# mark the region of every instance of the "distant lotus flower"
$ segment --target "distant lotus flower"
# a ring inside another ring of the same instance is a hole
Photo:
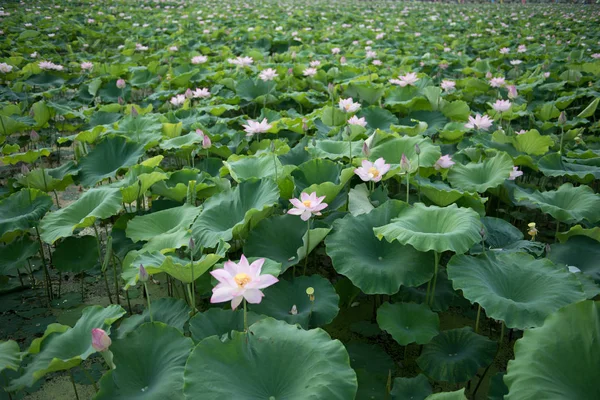
[[[303,71],[303,75],[309,77],[311,77],[317,74],[317,70],[314,68],[307,68]]]
[[[231,64],[242,67],[247,67],[253,64],[253,58],[251,57],[241,57],[241,56],[234,59],[228,59],[227,61]]]
[[[346,65],[347,63],[346,57],[342,56],[340,59],[340,64],[342,65]]]
[[[32,58],[37,58],[38,56],[38,54],[36,50],[35,52],[31,53],[30,56]]]
[[[93,65],[94,66],[92,62],[82,62],[80,65],[81,69],[84,70],[88,70],[88,71],[93,69]]]
[[[504,86],[506,82],[504,77],[495,77],[497,78],[493,78],[489,81],[489,85],[492,87],[496,87],[495,88]]]
[[[211,94],[208,88],[196,88],[192,93],[193,98],[207,98],[211,96]]]
[[[177,52],[179,50],[177,46],[171,46],[170,48],[169,46],[169,51],[173,52]]]
[[[518,134],[516,135],[521,135],[527,133],[527,131],[523,129],[514,133]]]
[[[546,78],[550,77],[550,72],[544,72],[543,76]]]
[[[508,96],[510,99],[514,99],[518,97],[518,94],[517,89],[515,85],[509,85],[505,87],[508,89]]]
[[[26,164],[22,164],[21,167],[21,172],[23,175],[27,175],[30,171]]]
[[[170,99],[170,103],[174,105],[175,106],[179,106],[185,103],[186,98],[185,94],[179,94],[175,96],[174,96]]]
[[[509,180],[514,180],[518,177],[523,175],[523,171],[518,170],[518,167],[513,167],[513,169],[510,173]]]
[[[500,54],[508,54],[510,52],[510,48],[506,47],[499,49]]]
[[[410,162],[404,153],[403,152],[400,163],[401,171],[405,173],[408,173],[410,170]]]
[[[600,53],[595,53],[590,56],[595,59],[600,59]]]
[[[297,306],[294,304],[289,312],[292,315],[297,315],[298,313]]]
[[[417,73],[411,72],[404,75],[399,76],[398,79],[394,79],[389,81],[402,87],[404,87],[410,85],[414,85],[419,79],[416,74]]]
[[[492,106],[495,111],[500,112],[506,112],[506,111],[510,110],[512,103],[508,100],[502,100],[498,99]]]
[[[277,71],[271,68],[269,68],[260,72],[259,77],[262,80],[266,82],[267,81],[271,81],[278,77]]]
[[[367,123],[364,117],[358,118],[358,117],[354,115],[348,121],[349,124],[352,125],[356,125],[364,127],[366,127]]]
[[[288,214],[295,215],[299,215],[303,221],[308,221],[312,215],[321,215],[320,211],[326,208],[328,204],[323,202],[326,196],[317,197],[316,192],[312,192],[310,195],[303,192],[300,197],[300,199],[294,198],[289,200],[294,207],[287,212]]]
[[[315,68],[321,65],[321,62],[317,60],[314,60],[309,62],[310,67],[311,67]]]
[[[338,47],[331,49],[331,53],[335,55],[335,54],[339,54],[341,50],[339,49],[341,48],[336,48]]]
[[[107,333],[103,330],[99,328],[95,328],[91,330],[92,338],[92,346],[96,351],[101,352],[106,351],[110,346],[112,342],[110,338]]]
[[[202,140],[202,147],[203,149],[207,149],[211,147],[212,143],[210,138],[201,130],[200,129],[196,129],[196,133],[201,136]]]
[[[451,166],[455,164],[455,162],[451,159],[450,155],[443,155],[438,159],[434,165],[434,168],[437,170],[450,168]]]
[[[6,63],[0,63],[0,72],[4,73],[8,73],[12,71],[13,68],[14,67]]]
[[[469,122],[465,124],[465,127],[469,129],[473,129],[474,128],[479,129],[488,130],[488,128],[492,126],[493,120],[485,114],[482,116],[478,114],[477,113],[475,117],[469,116]]]
[[[340,99],[338,104],[340,109],[341,110],[347,113],[355,112],[359,110],[360,108],[360,103],[355,103],[352,98],[349,98],[345,99]]]
[[[121,79],[118,79],[116,82],[116,87],[120,89],[121,89],[125,88],[126,84],[125,80]]]
[[[248,120],[246,125],[241,125],[243,126],[247,136],[249,137],[255,134],[262,133],[263,133],[267,131],[273,127],[269,124],[266,118],[264,118],[261,122],[250,120]]]
[[[517,49],[517,52],[520,53],[525,53],[527,51],[527,47],[524,45],[519,45]]]
[[[261,302],[264,295],[261,290],[278,282],[277,278],[269,274],[261,274],[262,267],[265,261],[264,258],[259,259],[250,264],[243,254],[238,264],[229,260],[224,263],[224,268],[211,271],[210,274],[220,282],[212,289],[211,303],[219,303],[231,300],[231,306],[234,311],[244,299],[251,304],[257,304]]]
[[[149,275],[143,264],[140,264],[139,269],[138,275],[140,283],[141,282],[147,282],[149,279]]]
[[[370,50],[366,52],[366,58],[375,58],[377,57],[377,53],[374,51]]]
[[[578,267],[574,266],[568,266],[568,271],[571,273],[580,273],[581,271]]]
[[[375,60],[373,60],[372,63],[373,65],[380,66],[382,65],[382,61],[377,59]]]
[[[208,57],[203,55],[200,55],[192,57],[191,62],[196,65],[206,63],[208,59]]]
[[[455,81],[447,80],[443,80],[440,85],[441,87],[444,91],[448,91],[454,89],[456,85],[456,83]]]
[[[561,112],[558,119],[558,123],[561,125],[562,125],[566,124],[567,120],[566,113],[563,111],[561,111]]]
[[[52,63],[54,62],[46,61],[42,61],[37,65],[43,70],[52,70],[61,71],[65,68],[63,66]]]
[[[382,177],[390,170],[390,164],[386,164],[384,158],[378,158],[375,162],[371,162],[367,160],[362,160],[362,166],[354,170],[354,173],[359,176],[362,180],[366,182],[370,181],[377,182],[381,181]]]
[[[31,130],[30,135],[30,137],[31,141],[35,142],[39,141],[40,137],[38,133],[34,130]]]
[[[511,60],[510,63],[510,64],[514,66],[519,65],[522,63],[522,60],[516,59],[515,60]]]
[[[529,235],[532,236],[532,240],[535,240],[536,235],[538,234],[538,230],[536,228],[536,223],[534,222],[532,222],[528,224],[529,229],[528,232]]]
[[[184,94],[187,99],[191,99],[193,97],[193,93],[191,89],[187,88]]]

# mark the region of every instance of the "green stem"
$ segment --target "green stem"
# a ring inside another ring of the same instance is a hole
[[[437,280],[439,261],[439,254],[436,250],[434,253],[434,263],[435,261],[434,268],[434,274],[432,288],[430,299],[430,305],[433,306],[435,294]]]
[[[84,273],[82,270],[81,275],[81,297],[82,303],[84,300]]]
[[[79,396],[77,390],[73,375],[71,370],[69,370],[69,374],[70,378],[75,394],[76,399],[79,400]]]
[[[420,156],[418,153],[417,158],[418,159],[417,166],[417,170],[416,177],[419,177],[420,175]],[[420,183],[417,188],[418,190],[418,202],[421,202],[421,198]]]
[[[561,125],[561,138],[560,142],[559,153],[561,156],[562,157],[563,142],[564,138],[564,129]]]
[[[501,325],[501,332],[499,342],[500,346],[501,345],[503,341],[505,329],[505,324],[502,320]]]
[[[100,265],[103,265],[103,261],[101,249],[101,243],[99,234],[95,224],[95,222],[92,226],[94,230],[97,242],[97,245],[99,260]],[[106,272],[107,271],[102,271],[103,276],[104,278],[105,286],[110,304],[113,304],[113,302],[111,294],[107,277]]]
[[[558,237],[557,236],[559,232],[560,225],[560,221],[557,221],[556,227],[555,238],[555,243],[558,241]]]
[[[410,176],[408,172],[406,172],[406,200],[407,204],[411,204],[409,202],[409,189],[410,191],[409,176]]]
[[[248,328],[247,313],[247,303],[245,297],[243,300],[244,324],[244,332],[248,332]]]
[[[93,386],[95,390],[95,392],[98,392],[99,390],[95,381],[86,369],[82,366],[81,367],[81,368],[86,377],[90,382]]]
[[[481,309],[481,305],[479,304],[478,303],[478,308],[476,320],[475,329],[475,333],[478,333],[480,320]]]
[[[427,288],[425,300],[425,304],[429,304],[429,300],[431,285],[432,280],[430,279],[428,283]]]
[[[191,254],[191,276],[192,280],[191,285],[191,291],[192,311],[192,315],[196,314],[195,286],[194,265],[193,251],[189,254]]]
[[[306,275],[307,266],[309,253],[310,249],[310,219],[308,219],[307,224],[307,230],[306,249],[304,262],[304,266],[303,275]]]
[[[48,269],[46,262],[44,253],[43,248],[43,244],[40,237],[39,230],[36,225],[35,229],[39,244],[39,250],[44,272],[48,302],[52,301],[52,286]]]
[[[153,317],[151,309],[151,303],[150,294],[148,290],[146,282],[144,282],[144,287],[146,294],[148,306],[148,310],[150,317],[150,321],[153,322]]]

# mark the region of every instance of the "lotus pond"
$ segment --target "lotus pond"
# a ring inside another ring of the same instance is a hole
[[[446,4],[381,1],[79,1],[4,3],[0,13],[0,399],[288,400],[417,399],[600,399],[600,194],[600,8],[594,5]]]

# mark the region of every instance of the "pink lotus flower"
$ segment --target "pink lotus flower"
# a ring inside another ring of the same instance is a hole
[[[386,164],[384,158],[378,158],[374,163],[367,160],[362,160],[362,166],[354,170],[354,173],[360,177],[364,182],[370,181],[377,182],[381,181],[382,177],[390,170],[390,164]]]
[[[507,85],[506,87],[508,90],[508,96],[510,99],[514,99],[518,97],[518,94],[517,89],[515,85]]]
[[[262,80],[266,82],[267,81],[271,81],[275,79],[278,75],[276,71],[277,70],[272,69],[271,67],[260,72],[259,77]]]
[[[434,165],[434,168],[437,170],[450,168],[451,166],[455,164],[455,162],[451,159],[450,155],[443,155],[438,159]]]
[[[527,50],[526,46],[524,45],[519,45],[517,51],[519,53],[525,53]]]
[[[294,207],[287,212],[288,214],[295,215],[300,215],[303,221],[308,221],[312,215],[321,215],[320,211],[326,208],[329,205],[326,203],[322,203],[326,196],[317,197],[316,192],[313,192],[309,195],[303,192],[300,197],[300,200],[296,198],[290,199],[290,202]]]
[[[185,94],[180,94],[175,96],[170,99],[170,103],[175,106],[179,106],[183,104],[185,102],[186,98]]]
[[[149,275],[143,264],[140,264],[139,269],[138,275],[139,281],[143,282],[147,282],[149,279]]]
[[[317,60],[314,60],[309,62],[310,67],[311,67],[315,68],[320,66],[321,64],[321,62]]]
[[[61,71],[65,68],[63,66],[52,63],[54,62],[46,61],[42,61],[37,65],[43,70],[52,70]]]
[[[171,46],[170,48],[169,46],[169,51],[173,52],[177,52],[179,50],[177,46]]]
[[[497,78],[493,78],[489,81],[489,85],[492,87],[501,87],[505,85],[505,78],[503,77],[495,77]]]
[[[404,75],[402,75],[398,77],[400,79],[391,79],[390,82],[394,84],[396,84],[402,87],[404,87],[410,85],[414,85],[419,79],[416,74],[417,73],[411,72]]]
[[[366,127],[367,123],[364,117],[359,118],[355,115],[354,115],[348,120],[348,124],[352,125],[356,125],[364,127]]]
[[[207,98],[211,96],[211,94],[208,88],[196,88],[192,93],[192,97],[195,98]]]
[[[595,59],[600,59],[600,53],[595,53],[590,56]]]
[[[469,122],[465,124],[465,127],[469,129],[473,129],[473,128],[486,130],[486,131],[492,126],[493,120],[488,116],[484,114],[482,117],[481,115],[477,113],[475,117],[469,116]]]
[[[106,351],[110,346],[112,342],[110,338],[107,333],[103,330],[99,328],[95,328],[91,330],[92,338],[92,346],[96,351],[101,352]]]
[[[121,89],[125,88],[126,84],[125,80],[121,79],[118,79],[116,82],[116,87],[120,89]]]
[[[518,170],[518,167],[513,167],[513,169],[510,173],[509,180],[514,180],[518,177],[523,175],[523,171]]]
[[[376,59],[372,61],[372,64],[376,66],[381,66],[383,64],[381,60]]]
[[[333,48],[332,47],[331,52],[333,55],[338,54],[339,54],[341,50],[340,49],[340,48],[335,47],[337,48]]]
[[[516,135],[521,135],[527,133],[527,131],[523,129],[514,133],[518,134]]]
[[[410,171],[411,165],[410,167],[410,162],[404,153],[402,153],[400,164],[401,170],[403,173],[407,173]]]
[[[522,62],[522,60],[516,59],[515,60],[511,60],[510,63],[511,65],[516,66],[521,64]]]
[[[499,54],[508,54],[510,52],[510,48],[506,47],[502,48],[501,48],[499,52],[501,53]]]
[[[212,143],[210,138],[201,130],[200,129],[196,129],[196,133],[201,136],[202,140],[202,147],[203,149],[207,149],[211,147]]]
[[[246,125],[241,125],[244,127],[244,131],[248,133],[245,135],[249,137],[252,136],[252,135],[265,132],[272,128],[272,125],[269,124],[266,118],[264,118],[261,122],[250,120],[249,119]]]
[[[441,87],[444,91],[448,91],[454,89],[456,85],[456,82],[449,80],[443,80],[440,85]]]
[[[231,64],[241,67],[249,67],[253,62],[253,58],[251,57],[241,57],[241,56],[234,59],[228,59],[227,61]]]
[[[192,57],[191,62],[196,65],[198,64],[202,64],[206,62],[207,62],[208,57],[203,55],[198,55],[200,56],[196,56]]]
[[[317,74],[317,70],[314,68],[307,68],[303,71],[303,75],[309,77],[311,77]]]
[[[355,103],[352,98],[349,98],[345,99],[340,99],[338,104],[340,109],[341,110],[347,113],[355,112],[359,110],[360,108],[360,103]]]
[[[91,62],[82,62],[80,65],[81,69],[84,70],[88,70],[88,71],[93,69],[93,63]]]
[[[14,67],[6,63],[0,63],[0,72],[4,73],[8,73],[12,71],[13,68]]]
[[[505,112],[509,110],[510,110],[512,103],[508,100],[502,100],[498,99],[492,106],[493,109],[498,112]]]
[[[261,275],[262,266],[266,260],[263,258],[259,259],[250,264],[243,254],[238,264],[229,260],[224,263],[224,268],[211,271],[210,274],[220,282],[212,289],[211,303],[219,303],[231,300],[231,306],[234,311],[244,298],[249,304],[257,304],[261,302],[264,295],[261,290],[278,282],[278,279],[272,275],[268,274]]]

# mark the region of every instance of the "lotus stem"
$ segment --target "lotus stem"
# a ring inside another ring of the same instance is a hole
[[[561,126],[561,137],[559,149],[559,153],[561,156],[562,157],[563,142],[564,138],[564,127]]]
[[[244,332],[248,332],[248,328],[247,313],[247,302],[245,298],[243,300],[243,308],[244,326]]]
[[[61,208],[59,202],[58,195],[56,190],[53,190],[54,195],[55,197],[57,208],[59,209]]]
[[[52,299],[52,286],[47,265],[46,262],[43,247],[43,243],[41,239],[38,227],[36,225],[35,229],[39,244],[39,248],[40,256],[44,270],[45,282],[46,289],[48,301],[49,304]]]
[[[482,305],[478,304],[478,308],[476,320],[475,329],[475,333],[478,333],[480,320],[481,306]]]
[[[558,236],[557,236],[559,232],[560,225],[560,221],[557,221],[555,235],[555,244],[558,240]]]
[[[151,309],[151,303],[150,294],[147,287],[147,284],[148,283],[144,282],[144,287],[146,294],[148,307],[148,311],[150,316],[150,321],[153,322],[153,317]]]
[[[95,392],[98,392],[99,390],[97,386],[96,382],[89,373],[82,365],[81,368],[83,372],[86,377],[90,382],[93,386],[95,390]]]
[[[417,177],[420,176],[420,154],[417,154],[417,171],[416,175]],[[421,202],[421,197],[420,184],[417,185],[418,193],[418,202]]]
[[[79,400],[79,396],[77,390],[73,375],[71,370],[69,370],[69,374],[70,378],[75,394],[76,399]]]
[[[100,265],[103,265],[103,261],[101,249],[101,243],[99,234],[95,224],[95,222],[92,226],[94,230],[97,242],[97,246]],[[105,283],[105,286],[110,304],[113,304],[113,301],[111,295],[108,281],[106,273],[106,271],[104,270],[102,271]]]
[[[131,315],[133,314],[132,309],[128,292],[128,290],[125,290],[125,293],[128,306],[130,316]]]
[[[303,275],[306,275],[307,266],[308,262],[308,259],[310,248],[309,249],[310,243],[310,218],[307,222],[307,232],[306,249],[304,262],[304,266]]]
[[[427,288],[425,299],[425,304],[429,304],[429,298],[431,286],[431,278],[428,283]]]
[[[81,275],[81,287],[80,285],[81,293],[81,297],[82,303],[84,300],[84,273],[82,270]]]
[[[407,170],[406,175],[406,200],[407,204],[410,204],[409,199],[409,194],[410,186],[409,182],[410,176]]]
[[[191,276],[192,280],[191,285],[191,291],[192,311],[192,315],[195,315],[196,313],[195,287],[194,270],[194,264],[193,251],[189,254],[191,254]]]
[[[430,305],[433,306],[435,294],[437,280],[439,261],[439,254],[436,250],[434,253],[434,272],[432,288],[430,299]]]
[[[505,324],[503,320],[501,323],[501,332],[499,340],[499,345],[502,345],[505,331]]]
[[[118,305],[120,305],[119,291],[119,286],[117,268],[116,263],[114,259],[114,254],[111,258],[112,262],[111,262],[113,269],[114,280],[115,288],[115,294],[116,300]]]

